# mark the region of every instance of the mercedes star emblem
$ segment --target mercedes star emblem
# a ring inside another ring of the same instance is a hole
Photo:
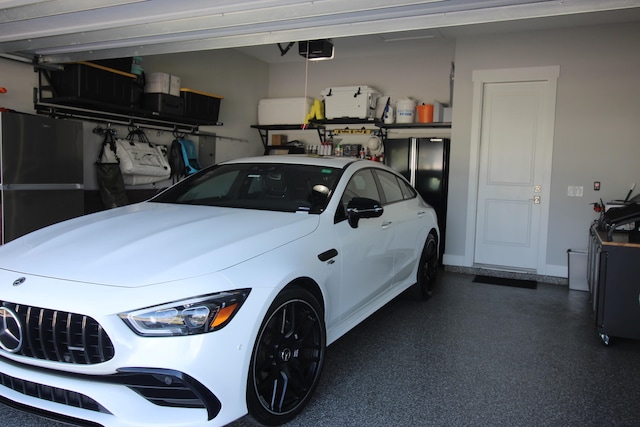
[[[5,307],[0,307],[0,347],[8,352],[15,353],[21,350],[23,343],[23,334],[22,327],[18,315],[10,309]]]

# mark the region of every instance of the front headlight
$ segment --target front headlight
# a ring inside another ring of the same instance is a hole
[[[240,289],[208,295],[119,314],[120,318],[136,333],[143,336],[183,336],[211,332],[222,328],[232,319],[248,296],[251,289]]]

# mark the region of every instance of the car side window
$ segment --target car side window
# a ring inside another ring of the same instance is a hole
[[[415,189],[408,183],[402,179],[398,178],[398,182],[400,183],[401,190],[403,194],[404,199],[411,199],[416,197],[417,193]]]
[[[355,173],[351,178],[342,196],[340,205],[336,213],[335,222],[336,222],[346,219],[346,208],[350,201],[355,197],[362,197],[380,201],[380,197],[376,183],[372,171],[369,169],[365,169]]]
[[[399,181],[395,175],[389,172],[385,171],[377,170],[376,173],[378,177],[383,190],[384,196],[385,194],[386,203],[392,203],[403,200],[405,198]]]

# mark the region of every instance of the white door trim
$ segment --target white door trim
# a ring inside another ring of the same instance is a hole
[[[539,81],[547,81],[554,96],[548,97],[549,126],[546,137],[552,141],[550,148],[545,155],[542,167],[544,168],[541,196],[545,202],[542,206],[540,229],[537,274],[547,275],[546,260],[549,205],[552,162],[552,151],[555,114],[556,91],[560,70],[559,66],[537,67],[487,70],[477,70],[472,73],[473,87],[472,114],[471,124],[469,176],[465,252],[465,265],[473,267],[474,261],[476,226],[476,211],[478,199],[479,163],[483,93],[484,85],[488,83]]]

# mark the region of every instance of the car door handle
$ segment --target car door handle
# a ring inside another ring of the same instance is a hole
[[[331,259],[335,257],[338,255],[338,251],[334,248],[331,249],[326,251],[319,254],[318,255],[318,259],[323,262],[333,260]]]
[[[386,228],[390,226],[392,223],[392,221],[384,221],[382,224],[382,228]]]
[[[417,215],[419,218],[423,217],[426,213],[425,211],[419,211],[417,214]]]

